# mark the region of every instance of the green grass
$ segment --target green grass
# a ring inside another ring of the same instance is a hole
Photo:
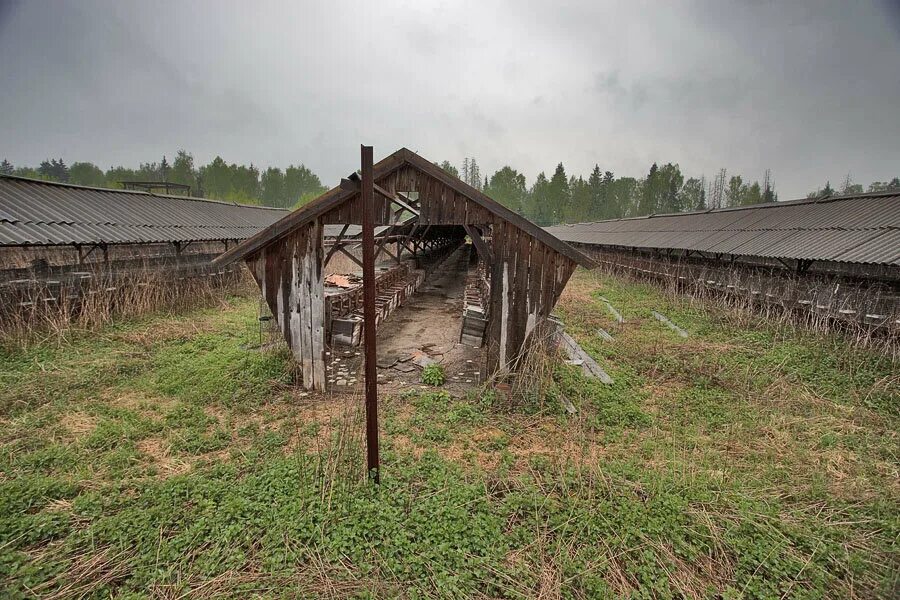
[[[138,598],[148,596],[430,598],[502,597],[629,598],[889,598],[900,586],[897,366],[840,341],[757,324],[741,327],[725,313],[668,299],[654,288],[578,272],[559,305],[569,332],[614,376],[613,386],[585,379],[575,367],[559,365],[542,401],[515,411],[492,389],[457,397],[427,386],[381,399],[382,486],[366,483],[358,399],[301,397],[291,385],[289,358],[283,351],[258,352],[255,299],[232,297],[223,308],[129,321],[57,346],[39,345],[0,358],[0,597],[69,596]],[[650,316],[657,309],[690,333],[684,340]],[[627,321],[615,324],[597,296],[607,297]],[[561,396],[578,407],[574,417],[562,410]],[[616,339],[605,343],[596,333],[600,326]]]

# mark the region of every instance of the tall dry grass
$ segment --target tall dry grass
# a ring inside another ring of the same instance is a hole
[[[535,326],[519,353],[510,362],[510,368],[498,370],[483,383],[483,393],[495,393],[497,398],[496,406],[502,410],[517,411],[526,406],[541,412],[548,408],[545,403],[554,396],[550,391],[554,384],[554,372],[562,357],[560,347],[560,325],[553,321],[545,321]]]
[[[9,351],[25,348],[37,343],[61,343],[74,333],[95,331],[118,320],[133,318],[155,313],[176,311],[194,307],[212,306],[229,294],[255,294],[255,285],[246,269],[242,267],[201,276],[172,277],[169,273],[158,271],[146,271],[124,276],[100,272],[94,273],[88,283],[61,285],[57,282],[36,280],[24,285],[10,286],[0,294],[0,348]]]
[[[682,271],[680,265],[673,265],[656,270],[648,269],[646,264],[634,265],[613,260],[602,260],[596,269],[598,273],[626,278],[632,281],[651,284],[665,292],[673,301],[686,301],[692,306],[715,307],[731,322],[740,327],[754,327],[761,319],[767,324],[792,334],[802,331],[825,336],[838,335],[853,347],[873,350],[895,360],[900,360],[900,329],[895,321],[900,317],[890,291],[879,285],[849,287],[823,276],[803,275],[802,291],[798,277],[767,277],[751,274],[739,267],[729,270],[691,271]],[[875,322],[865,322],[865,307],[874,307],[886,317]]]

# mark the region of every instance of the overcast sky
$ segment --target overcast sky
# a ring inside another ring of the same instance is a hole
[[[228,161],[281,166],[302,161],[331,185],[358,166],[360,142],[375,145],[376,160],[404,145],[432,160],[461,163],[464,156],[476,156],[484,174],[508,164],[524,172],[530,181],[562,160],[569,173],[587,174],[595,163],[620,175],[642,176],[652,162],[678,162],[686,174],[713,176],[720,167],[756,180],[770,167],[781,199],[802,196],[830,179],[835,186],[849,171],[860,184],[900,176],[900,0],[693,2],[426,2],[173,2],[0,0],[0,155],[19,165],[35,165],[48,156],[91,161],[103,167],[152,161],[185,147],[202,164],[219,154]]]

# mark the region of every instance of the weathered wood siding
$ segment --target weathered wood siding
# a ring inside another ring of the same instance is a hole
[[[549,315],[576,266],[575,262],[561,254],[509,221],[491,212],[439,180],[411,166],[405,166],[393,172],[379,184],[389,190],[418,192],[421,211],[419,221],[421,225],[473,225],[480,228],[489,239],[492,254],[490,298],[488,302],[489,314],[486,336],[488,374],[510,368],[522,352],[534,327]]]
[[[308,389],[325,390],[325,307],[323,269],[324,254],[323,241],[323,228],[320,220],[316,220],[248,257],[247,263],[263,294],[264,299],[275,317],[296,361],[301,367],[304,386]]]
[[[537,325],[549,316],[576,265],[573,261],[560,255],[539,241],[506,222],[493,225],[492,246],[494,261],[491,267],[491,284],[489,304],[489,318],[486,337],[487,349],[487,371],[491,373],[511,368],[526,346],[530,335]]]

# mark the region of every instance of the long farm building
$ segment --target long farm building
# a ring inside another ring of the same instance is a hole
[[[658,215],[548,227],[546,231],[591,255],[599,264],[643,276],[666,280],[688,291],[714,292],[741,297],[751,302],[810,312],[819,316],[896,330],[900,327],[900,193],[892,192],[818,198],[688,213]]]

